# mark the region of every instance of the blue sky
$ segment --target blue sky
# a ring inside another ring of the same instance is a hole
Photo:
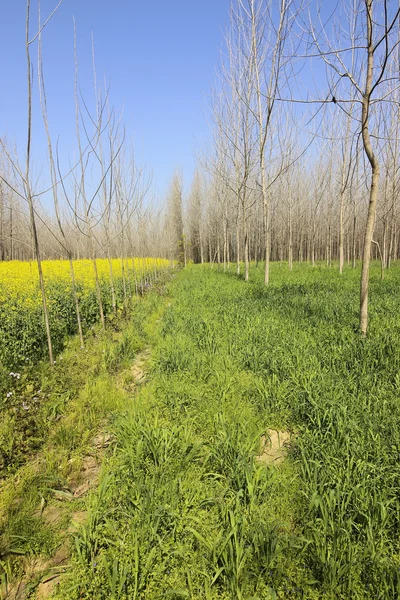
[[[133,139],[137,159],[151,169],[161,197],[165,192],[174,169],[181,168],[187,187],[190,183],[196,149],[207,139],[206,98],[215,79],[215,71],[229,18],[229,0],[113,0],[65,0],[44,33],[43,40],[44,66],[51,131],[54,141],[57,137],[64,156],[72,156],[74,145],[74,109],[73,86],[74,67],[73,44],[73,15],[76,19],[80,78],[83,94],[89,103],[93,101],[93,84],[91,48],[91,34],[94,34],[97,75],[98,79],[106,77],[111,86],[111,101],[118,112],[123,106],[128,139]],[[24,41],[25,31],[25,0],[3,0],[0,9],[2,28],[0,39],[1,70],[0,75],[0,135],[5,135],[21,149],[26,142],[26,65]],[[39,104],[35,101],[33,139],[34,159],[38,169],[46,162],[44,136]],[[57,2],[41,0],[42,18],[49,14]],[[37,0],[31,0],[32,33],[35,29],[37,16]],[[36,46],[32,46],[32,59],[36,84]]]

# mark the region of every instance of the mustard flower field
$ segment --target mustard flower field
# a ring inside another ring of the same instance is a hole
[[[0,263],[0,363],[8,368],[16,368],[26,363],[43,358],[46,353],[46,335],[43,317],[42,301],[36,262],[9,261]],[[142,292],[155,271],[168,267],[168,260],[151,258],[111,259],[113,283],[115,294],[115,311],[113,306],[110,281],[110,262],[106,259],[97,259],[96,263],[99,276],[104,313],[111,318],[113,312],[122,312],[124,304],[124,294],[129,298]],[[66,338],[77,332],[76,312],[72,290],[69,261],[61,260],[42,261],[46,293],[50,316],[50,328],[55,352],[60,351]],[[73,265],[83,329],[85,331],[99,320],[98,300],[96,295],[93,262],[89,260],[75,260]]]

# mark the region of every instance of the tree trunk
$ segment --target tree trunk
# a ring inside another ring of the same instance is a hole
[[[352,268],[356,268],[356,230],[357,218],[355,208],[355,204],[354,207],[353,219],[352,238]]]
[[[10,207],[10,259],[11,261],[14,260],[14,249],[13,230],[13,209],[11,205]]]
[[[50,364],[54,366],[54,361],[47,303],[40,253],[39,242],[37,232],[33,199],[30,183],[30,158],[31,144],[32,122],[32,97],[31,72],[29,32],[30,14],[30,0],[28,0],[26,14],[26,52],[27,68],[28,90],[28,113],[27,136],[26,164],[25,179],[25,184],[26,198],[28,202],[31,230],[33,242],[33,249],[36,256],[43,309],[49,356]]]
[[[239,206],[238,209],[237,219],[236,226],[236,252],[237,272],[238,277],[240,274],[240,237],[239,212]]]
[[[362,136],[364,149],[371,167],[371,184],[368,211],[364,240],[360,292],[360,330],[363,336],[366,336],[368,325],[368,298],[371,249],[375,224],[377,202],[380,171],[380,166],[371,144],[369,129],[369,117],[370,97],[372,86],[374,51],[372,36],[372,0],[366,0],[367,20],[367,32],[368,54],[366,85],[362,103]]]
[[[343,273],[344,259],[344,220],[343,216],[344,210],[344,190],[342,190],[341,195],[340,201],[339,220],[339,273],[341,274]]]
[[[293,242],[292,221],[291,208],[289,205],[289,212],[288,233],[288,265],[290,270],[292,271],[293,267]]]
[[[82,348],[84,344],[82,327],[78,296],[77,294],[75,277],[73,263],[72,256],[73,255],[69,254],[69,262],[71,282],[72,286],[72,290],[75,306],[77,320],[78,330],[81,346]]]
[[[107,256],[109,268],[109,275],[110,285],[112,304],[113,313],[116,314],[116,308],[117,310],[116,302],[116,298],[114,281],[113,270],[112,261],[110,253],[110,243],[108,239],[107,241]]]
[[[269,200],[267,192],[263,193],[263,207],[264,229],[265,246],[264,244],[265,257],[264,280],[265,285],[269,285],[270,273],[270,219]],[[264,187],[265,183],[262,183],[263,188]]]

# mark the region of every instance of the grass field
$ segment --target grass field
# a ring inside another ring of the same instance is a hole
[[[300,267],[291,273],[275,264],[270,289],[262,285],[262,269],[253,269],[249,286],[233,275],[199,267],[186,268],[171,287],[171,295],[160,323],[155,328],[148,380],[115,423],[116,446],[106,465],[98,493],[90,498],[89,520],[77,539],[72,575],[60,594],[66,598],[244,598],[398,598],[400,591],[399,519],[400,452],[399,409],[400,364],[398,291],[400,272],[397,264],[383,283],[374,270],[371,287],[371,326],[368,340],[357,335],[358,273],[347,270],[342,278],[335,269]],[[277,466],[258,459],[261,438],[270,429],[292,433],[287,458]]]
[[[337,270],[304,265],[289,272],[285,265],[274,264],[268,289],[262,283],[262,266],[252,268],[248,285],[232,273],[191,265],[172,279],[163,293],[150,293],[126,331],[118,351],[109,346],[107,368],[122,396],[107,420],[114,440],[103,463],[99,485],[91,490],[85,500],[86,519],[74,536],[69,568],[54,592],[56,598],[136,599],[188,598],[197,599],[394,599],[400,596],[399,514],[400,510],[400,312],[398,300],[400,265],[394,264],[384,281],[379,280],[379,267],[374,265],[371,278],[369,336],[365,340],[357,334],[359,271],[346,270],[341,278]],[[283,461],[266,459],[262,445],[273,432],[290,439]],[[130,388],[132,358],[139,349],[148,348],[147,377]]]

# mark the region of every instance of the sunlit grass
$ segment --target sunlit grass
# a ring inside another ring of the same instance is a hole
[[[400,595],[399,519],[400,515],[400,366],[398,289],[400,285],[400,267],[395,263],[382,282],[378,264],[372,268],[370,302],[370,335],[365,339],[358,334],[359,271],[347,268],[343,275],[324,266],[296,265],[291,273],[285,265],[273,264],[270,287],[264,287],[262,266],[252,268],[249,284],[230,272],[193,265],[181,272],[161,295],[151,294],[132,314],[132,324],[114,346],[110,339],[103,355],[104,374],[127,368],[124,381],[129,381],[129,361],[145,340],[152,346],[147,377],[129,402],[119,402],[113,428],[116,443],[109,457],[99,489],[88,498],[89,519],[75,537],[71,568],[58,592],[59,598],[138,599],[144,598],[241,599],[394,599]],[[102,389],[108,385],[106,376],[81,394],[82,410],[58,432],[57,444],[73,448],[77,441],[70,434],[77,423],[83,432],[103,406]],[[292,433],[287,458],[279,466],[259,461],[260,439],[269,427]]]
[[[393,291],[400,281],[398,264],[382,283],[377,265],[372,271],[370,337],[365,340],[357,333],[359,272],[347,269],[342,278],[335,269],[302,265],[289,272],[284,265],[273,265],[270,287],[263,286],[261,267],[252,269],[249,285],[231,273],[194,266],[179,274],[155,338],[150,376],[135,403],[134,411],[120,418],[115,428],[119,447],[108,469],[107,490],[100,503],[102,516],[94,536],[99,545],[95,560],[88,550],[76,556],[74,582],[78,573],[82,597],[155,598],[171,596],[177,598],[395,598],[398,594],[398,546],[400,418],[398,403],[400,353],[397,343],[399,312]],[[292,431],[292,446],[286,461],[278,468],[257,462],[260,438],[269,426]],[[71,590],[66,583],[66,598]]]

